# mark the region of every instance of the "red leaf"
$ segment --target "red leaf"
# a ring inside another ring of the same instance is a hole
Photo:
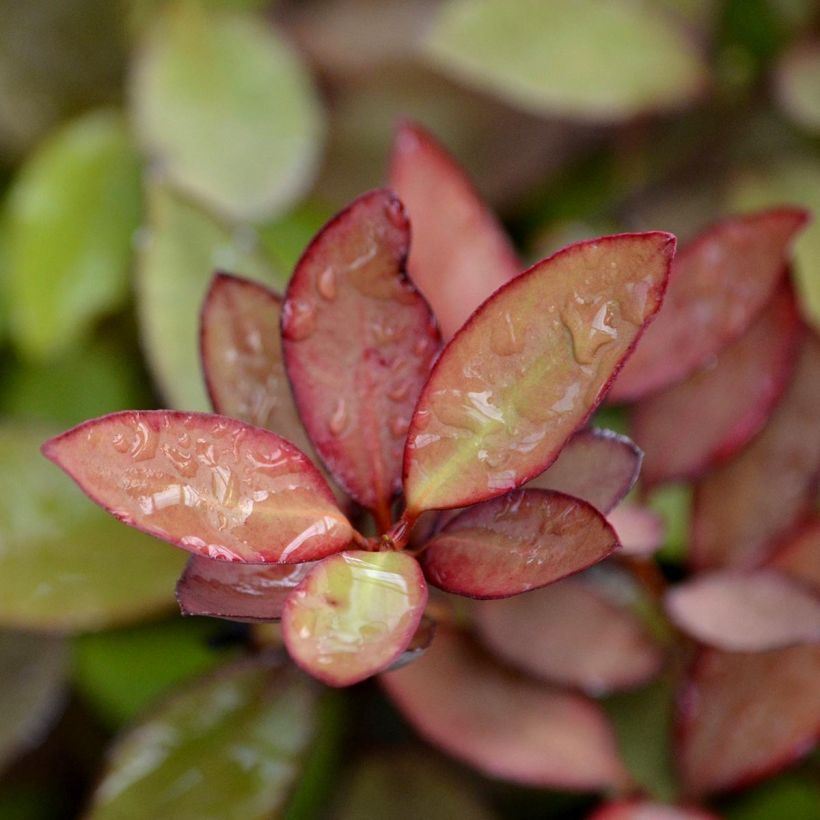
[[[338,481],[361,504],[374,512],[382,529],[389,527],[391,499],[400,491],[401,454],[410,416],[440,343],[430,310],[403,271],[409,240],[409,225],[398,200],[386,190],[366,193],[324,227],[303,255],[290,282],[284,305],[282,327],[285,362],[302,419],[320,455]]]
[[[748,573],[726,571],[704,574],[669,591],[666,597],[666,608],[672,620],[683,630],[703,643],[728,651],[741,652],[766,651],[798,644],[820,642],[820,599],[778,571],[763,569]]]
[[[591,820],[719,820],[717,816],[698,809],[651,802],[647,800],[636,799],[605,804],[588,819]]]
[[[745,334],[721,351],[715,364],[699,371],[685,380],[638,403],[632,414],[634,436],[645,451],[642,479],[647,486],[672,480],[694,477],[738,452],[763,426],[786,388],[793,369],[801,327],[791,288],[784,288],[756,320]]]
[[[474,605],[473,613],[480,637],[493,653],[516,668],[537,678],[579,688],[593,696],[639,685],[652,678],[661,669],[663,654],[657,643],[650,638],[638,617],[624,606],[617,606],[582,580],[566,579],[548,587],[506,600],[481,602]]]
[[[698,569],[758,564],[770,544],[784,535],[797,521],[809,504],[811,488],[820,466],[820,340],[807,333],[790,385],[762,432],[734,459],[708,474],[695,488],[692,533],[692,561]]]
[[[755,214],[729,218],[706,230],[684,248],[676,258],[665,301],[658,318],[619,375],[609,394],[610,401],[636,400],[681,380],[707,362],[709,358],[743,333],[757,314],[770,300],[785,271],[792,238],[807,224],[807,212],[794,208],[782,208]]]
[[[462,636],[441,627],[432,645],[424,657],[403,669],[382,675],[380,679],[391,698],[414,727],[429,741],[488,775],[532,786],[580,790],[596,790],[623,786],[629,779],[617,755],[614,735],[601,709],[592,700],[516,676],[496,665]]]
[[[479,598],[498,598],[513,595],[548,584],[586,568],[610,555],[618,546],[617,537],[603,516],[588,503],[556,492],[533,489],[522,489],[465,510],[449,522],[424,548],[420,558],[429,582],[448,592]]]
[[[734,654],[708,649],[700,653],[681,701],[678,715],[679,761],[685,786],[690,793],[697,795],[738,788],[775,773],[810,750],[820,732],[820,699],[816,696],[820,675],[820,647],[794,647],[762,653]]]
[[[397,130],[391,159],[390,184],[407,207],[414,230],[413,244],[408,265],[410,276],[433,308],[445,339],[449,340],[476,308],[499,287],[518,274],[521,267],[507,235],[474,188],[464,172],[427,131],[415,124],[405,122]]]
[[[185,570],[177,585],[176,596],[182,614],[188,616],[197,615],[223,618],[236,621],[261,622],[278,620],[288,595],[306,576],[316,564],[312,562],[297,564],[272,564],[262,565],[227,563],[199,556],[191,556]]]
[[[304,670],[331,686],[346,686],[360,681],[391,666],[408,648],[420,623],[427,600],[427,588],[418,562],[406,553],[347,551],[321,561],[288,598],[282,614],[282,629],[284,641],[291,656]]]
[[[820,518],[815,517],[800,527],[797,533],[787,539],[782,543],[768,562],[768,565],[774,567],[820,591]]]
[[[622,503],[610,512],[606,519],[613,528],[621,545],[619,556],[632,556],[643,557],[651,555],[663,545],[665,534],[665,524],[662,516],[650,508],[628,503]]]
[[[422,392],[412,420],[404,458],[405,490],[410,518],[424,510],[465,506],[505,493],[539,474],[554,461],[566,441],[594,410],[639,335],[660,304],[674,246],[674,238],[665,232],[612,236],[574,245],[539,263],[497,291],[475,313],[444,350]]]
[[[215,559],[255,563],[312,561],[345,548],[353,537],[350,525],[337,507],[327,483],[300,450],[275,434],[222,416],[168,411],[124,411],[88,421],[46,442],[42,452],[72,477],[89,497],[120,520],[194,553]]]

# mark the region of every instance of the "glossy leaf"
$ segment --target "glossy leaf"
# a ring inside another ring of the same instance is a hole
[[[258,565],[228,563],[194,555],[189,560],[185,570],[177,585],[176,595],[182,614],[216,617],[232,620],[252,622],[278,620],[288,596],[316,565],[315,563]]]
[[[781,107],[794,121],[811,131],[820,131],[820,42],[814,40],[792,45],[780,59],[776,76],[776,93]]]
[[[621,545],[619,556],[648,556],[652,554],[662,546],[666,532],[666,526],[663,516],[651,508],[628,503],[622,503],[613,509],[607,516],[607,521],[614,530]]]
[[[699,55],[682,30],[657,9],[620,0],[603,3],[586,0],[448,0],[426,41],[428,56],[448,74],[533,112],[568,116],[610,123],[652,110],[676,108],[698,95],[706,75]]]
[[[98,317],[121,307],[128,298],[132,240],[141,216],[140,172],[138,158],[120,116],[110,111],[99,111],[86,115],[53,134],[23,167],[11,190],[8,205],[8,254],[10,318],[14,341],[25,356],[37,360],[48,359],[84,338]]]
[[[717,816],[696,808],[678,806],[656,803],[647,800],[633,799],[606,804],[590,816],[589,820],[717,820]]]
[[[751,573],[739,573],[728,571],[704,574],[669,591],[666,596],[666,608],[671,618],[680,628],[703,643],[731,652],[750,652],[772,650],[803,643],[820,643],[820,598],[777,571],[758,570]]]
[[[360,681],[389,667],[404,651],[416,632],[427,601],[427,588],[420,568],[416,560],[406,553],[349,551],[323,560],[289,596],[282,613],[282,626],[285,643],[291,656],[303,669],[331,686],[346,686]]]
[[[594,701],[516,676],[494,663],[458,633],[441,628],[426,656],[402,669],[382,675],[380,679],[392,700],[415,729],[432,743],[489,776],[532,786],[588,791],[623,786],[628,778],[617,756],[611,729]]]
[[[660,647],[647,633],[639,618],[625,606],[617,606],[582,580],[567,579],[542,589],[504,600],[477,603],[472,610],[481,639],[495,655],[521,671],[538,678],[560,684],[579,688],[593,695],[635,686],[648,680],[659,671],[663,658]]]
[[[762,653],[727,653],[716,650],[703,650],[699,656],[682,699],[678,719],[680,769],[687,791],[697,795],[738,788],[775,773],[808,751],[820,731],[820,701],[817,697],[817,682],[820,675],[820,647],[793,647]]]
[[[784,572],[788,575],[820,591],[820,519],[814,517],[801,526],[795,534],[785,540],[777,549],[767,564]]]
[[[412,411],[438,348],[438,333],[428,306],[407,279],[404,269],[409,240],[409,225],[400,202],[389,192],[378,190],[363,195],[327,225],[306,250],[290,282],[283,308],[282,327],[285,362],[299,411],[315,447],[335,477],[354,499],[375,513],[382,530],[390,527],[390,502],[400,488],[401,451]]]
[[[229,666],[216,673],[178,691],[119,739],[110,752],[103,777],[94,794],[88,816],[90,820],[106,820],[131,816],[172,817],[187,820],[208,817],[240,817],[252,820],[281,816],[298,781],[319,728],[317,710],[320,694],[315,686],[294,671],[263,656]]]
[[[404,122],[397,131],[393,147],[390,170],[390,184],[405,205],[413,227],[413,240],[408,265],[410,277],[426,298],[436,316],[445,340],[449,340],[474,310],[499,287],[515,276],[522,268],[507,235],[463,171],[429,133],[416,124]]]
[[[816,423],[820,413],[820,341],[810,334],[805,340],[789,387],[763,431],[733,460],[713,471],[696,486],[693,516],[691,559],[699,569],[727,566],[751,565],[759,562],[768,546],[787,532],[808,506],[811,487],[820,466],[820,426]]]
[[[70,475],[91,499],[122,521],[194,553],[214,559],[254,563],[311,561],[342,549],[351,541],[352,529],[335,504],[332,491],[316,469],[298,449],[275,434],[226,417],[168,411],[127,411],[88,421],[46,442],[42,452]]]
[[[173,184],[228,217],[236,219],[258,219],[273,214],[297,198],[309,184],[316,167],[321,134],[321,112],[308,75],[292,51],[271,26],[253,15],[205,9],[199,5],[178,2],[154,16],[154,23],[141,45],[132,74],[131,92],[133,120],[143,146]]]
[[[619,547],[617,536],[600,513],[584,501],[547,490],[523,489],[470,508],[448,522],[425,546],[420,556],[427,580],[445,591],[477,598],[502,598],[546,585],[604,559]]]
[[[395,670],[415,661],[425,653],[431,644],[435,636],[437,625],[433,619],[427,615],[423,615],[413,636],[408,644],[403,651],[391,665],[387,671]]]
[[[674,386],[648,397],[636,405],[632,415],[632,433],[645,452],[642,480],[647,485],[698,476],[712,466],[729,458],[744,447],[764,425],[787,386],[796,356],[801,328],[794,300],[789,290],[783,290],[738,340],[723,349],[715,362]]]
[[[486,301],[444,350],[424,388],[411,423],[404,459],[404,483],[410,517],[424,510],[464,506],[505,493],[538,474],[553,462],[567,439],[591,414],[646,324],[660,305],[674,248],[673,236],[657,232],[612,236],[573,245],[539,263],[507,284]]]
[[[271,279],[272,275],[259,253],[248,247],[242,236],[233,234],[202,211],[174,196],[168,189],[155,185],[148,188],[148,225],[140,246],[136,276],[137,304],[141,341],[153,376],[170,405],[185,410],[208,410],[209,405],[200,370],[198,343],[198,310],[205,296],[214,270],[225,269],[257,279]]]
[[[0,621],[3,626],[43,631],[87,631],[139,620],[173,608],[173,585],[184,565],[183,556],[165,544],[122,525],[92,505],[70,481],[38,454],[38,448],[47,434],[45,429],[9,423],[0,426],[0,463],[4,465],[0,478]]]
[[[783,208],[727,219],[703,232],[680,252],[675,260],[667,294],[657,320],[638,346],[613,385],[609,398],[614,401],[632,401],[662,389],[687,377],[742,334],[771,298],[783,278],[793,238],[807,223],[807,212],[794,208]]]
[[[528,483],[528,487],[558,491],[586,501],[604,513],[608,513],[624,498],[634,485],[641,470],[643,453],[630,439],[609,430],[590,428],[578,432],[570,438],[553,464],[543,473]]]

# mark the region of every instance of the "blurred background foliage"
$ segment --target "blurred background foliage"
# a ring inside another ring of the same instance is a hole
[[[529,260],[583,237],[620,229],[664,229],[686,237],[720,214],[785,201],[820,211],[820,7],[812,0],[59,0],[0,1],[0,586],[0,818],[69,818],[86,809],[103,755],[114,734],[148,707],[145,723],[117,743],[90,817],[158,817],[160,809],[128,791],[136,772],[164,757],[167,732],[178,738],[175,754],[156,769],[156,789],[179,771],[208,779],[208,798],[174,817],[317,816],[453,818],[583,816],[594,800],[491,784],[418,743],[370,683],[335,698],[283,671],[273,692],[263,685],[270,660],[232,662],[247,631],[223,622],[183,622],[175,613],[173,588],[185,556],[108,518],[37,453],[41,440],[69,424],[119,409],[165,406],[206,410],[196,349],[198,308],[214,268],[241,273],[282,287],[307,240],[328,216],[358,193],[382,183],[393,126],[402,115],[421,121],[464,163]],[[607,702],[631,768],[651,794],[674,796],[662,738],[652,736],[672,706],[662,681]],[[734,820],[820,817],[817,757],[788,774],[717,805]],[[820,327],[820,220],[798,242],[795,266],[807,319]],[[686,549],[687,489],[672,487],[656,500],[670,527],[662,558],[673,569]]]

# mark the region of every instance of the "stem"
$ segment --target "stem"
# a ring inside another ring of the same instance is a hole
[[[416,519],[415,517],[409,517],[406,511],[389,531],[382,536],[382,538],[388,548],[398,551],[403,550],[408,544],[411,531]]]
[[[379,533],[382,534],[386,533],[391,530],[392,518],[388,505],[384,504],[380,504],[379,506],[371,510],[374,519]]]

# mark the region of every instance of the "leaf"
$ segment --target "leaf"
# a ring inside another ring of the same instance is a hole
[[[324,560],[310,573],[287,599],[282,614],[282,627],[285,643],[291,656],[304,670],[331,686],[351,685],[387,668],[404,652],[419,625],[427,600],[427,588],[419,565],[410,555],[397,552],[380,552],[348,551]]]
[[[638,617],[625,606],[617,606],[583,580],[566,579],[548,587],[505,600],[477,603],[471,610],[481,639],[497,657],[528,675],[561,685],[576,687],[591,695],[637,686],[655,676],[662,665],[663,655],[659,646],[646,631]]]
[[[173,606],[172,587],[185,562],[181,555],[164,544],[123,526],[89,503],[72,483],[38,455],[38,449],[46,434],[45,429],[18,424],[0,425],[0,461],[5,468],[0,475],[0,616],[1,625],[25,629],[68,632],[93,630],[146,618]]]
[[[667,804],[662,804],[640,799],[631,799],[605,804],[588,819],[591,820],[717,820],[717,816],[695,808],[675,806]]]
[[[682,630],[703,643],[729,652],[760,652],[799,644],[820,642],[820,599],[778,571],[761,569],[751,573],[740,573],[729,571],[707,573],[671,589],[666,596],[666,608],[670,617]]]
[[[260,656],[227,667],[178,691],[119,739],[110,752],[104,776],[93,796],[88,820],[106,820],[131,816],[172,817],[182,820],[209,817],[240,817],[252,820],[282,816],[319,730],[318,720],[319,690],[306,679],[269,657]]]
[[[331,489],[300,450],[275,434],[226,417],[168,411],[125,411],[86,422],[52,439],[43,446],[43,453],[74,479],[88,496],[119,520],[191,552],[214,559],[254,563],[311,561],[342,549],[351,541],[352,528],[335,504]]]
[[[789,387],[762,432],[733,460],[711,472],[696,485],[692,523],[691,560],[698,569],[752,565],[759,562],[767,547],[791,528],[809,504],[812,485],[820,467],[820,427],[816,424],[820,411],[820,340],[807,334]]]
[[[176,595],[182,614],[216,617],[249,622],[279,620],[287,595],[316,567],[315,563],[259,565],[228,563],[194,555],[189,560],[185,570],[177,585]]]
[[[614,738],[605,717],[592,700],[516,676],[497,665],[454,631],[441,628],[424,658],[400,670],[384,674],[379,678],[391,699],[419,733],[436,746],[487,775],[529,786],[589,791],[623,786],[628,779],[616,752]]]
[[[646,453],[641,479],[648,486],[673,480],[697,477],[716,464],[725,461],[743,448],[763,427],[786,388],[792,373],[801,334],[801,326],[791,289],[783,289],[741,337],[723,349],[714,362],[677,384],[638,402],[632,413],[632,432]]]
[[[674,248],[672,235],[656,232],[613,236],[573,245],[537,264],[500,289],[478,309],[441,354],[423,390],[412,419],[404,457],[404,482],[409,518],[426,510],[463,506],[503,494],[540,473],[554,461],[569,435],[589,417],[647,322],[659,308]]]
[[[12,631],[0,631],[0,698],[3,704],[3,717],[0,723],[0,768],[4,768],[15,756],[37,744],[58,716],[65,701],[68,665],[68,648],[62,639]]]
[[[438,348],[439,337],[429,308],[407,278],[404,269],[409,240],[409,225],[400,202],[388,191],[378,190],[364,194],[328,224],[306,250],[290,282],[283,307],[282,329],[285,363],[300,414],[317,451],[340,484],[358,503],[374,512],[381,530],[390,529],[390,501],[400,490],[401,454],[412,410]]]
[[[406,207],[413,227],[413,239],[408,266],[410,277],[427,299],[440,325],[444,339],[449,340],[476,308],[499,287],[514,277],[522,269],[507,235],[464,172],[428,132],[414,123],[403,122],[396,132],[390,166],[390,184]]]
[[[622,503],[613,509],[607,517],[607,521],[614,530],[621,546],[618,555],[623,556],[647,557],[651,555],[663,545],[666,532],[666,526],[663,516],[651,508],[628,503]]]
[[[586,501],[604,513],[610,512],[632,489],[640,473],[643,453],[631,440],[610,430],[587,428],[576,433],[567,442],[552,465],[543,473],[528,483],[528,487],[558,491]]]
[[[788,575],[820,591],[820,520],[815,516],[803,524],[792,537],[786,539],[777,549],[767,564],[784,572]]]
[[[604,559],[619,547],[617,537],[602,515],[584,501],[551,491],[532,489],[523,489],[469,508],[448,522],[424,547],[420,559],[428,581],[445,591],[477,598],[502,598],[546,585]]]
[[[155,185],[148,188],[148,224],[138,259],[137,276],[137,304],[141,339],[150,369],[166,400],[175,408],[205,411],[210,406],[201,379],[198,345],[198,314],[214,270],[225,269],[257,279],[270,280],[271,274],[258,252],[248,247],[242,235],[228,231],[203,212],[175,197],[168,189]]]
[[[132,114],[140,141],[173,185],[229,218],[240,220],[261,219],[280,211],[306,191],[316,169],[322,129],[321,111],[308,75],[295,54],[270,25],[254,15],[218,10],[207,10],[195,4],[179,2],[157,15],[138,52],[131,79]]]
[[[46,360],[81,341],[98,318],[123,306],[128,297],[133,236],[141,219],[140,167],[137,156],[119,114],[104,109],[85,115],[56,132],[28,159],[10,190],[8,204],[8,293],[12,334],[18,349],[30,360]]]
[[[700,234],[676,256],[665,301],[657,319],[624,367],[608,396],[613,402],[634,401],[680,381],[708,362],[710,357],[741,336],[770,300],[783,279],[793,238],[806,225],[808,214],[803,210],[792,207],[727,218]]]
[[[428,57],[445,72],[475,87],[494,94],[508,102],[534,112],[602,122],[617,122],[649,111],[679,108],[699,94],[705,83],[705,68],[698,52],[672,20],[646,4],[615,0],[604,3],[590,0],[448,0],[425,41]]]
[[[816,39],[794,44],[781,56],[776,70],[775,87],[776,96],[781,107],[790,118],[808,130],[816,132],[820,130],[820,44]]]
[[[772,775],[809,751],[820,731],[820,701],[817,697],[817,682],[820,675],[820,647],[793,647],[761,653],[730,654],[716,650],[704,650],[700,653],[682,698],[678,716],[680,770],[687,790],[695,796],[744,787],[757,780]]]

